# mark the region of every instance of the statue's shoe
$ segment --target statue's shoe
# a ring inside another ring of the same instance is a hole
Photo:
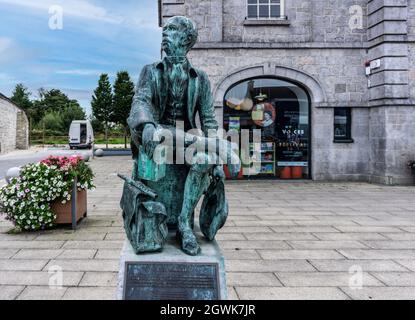
[[[194,234],[191,230],[187,230],[183,232],[179,231],[178,231],[180,239],[181,239],[181,246],[183,251],[188,255],[194,256],[198,255],[201,251],[201,249]]]

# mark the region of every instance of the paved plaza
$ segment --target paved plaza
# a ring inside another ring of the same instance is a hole
[[[329,183],[262,181],[227,182],[227,193],[230,204],[230,216],[226,226],[221,230],[218,239],[226,259],[227,278],[230,298],[247,300],[260,299],[415,299],[415,187],[390,187],[360,183]],[[117,172],[128,173],[133,163],[128,157],[106,157],[95,159],[91,164],[96,174],[97,189],[88,195],[89,216],[80,225],[76,233],[67,228],[29,234],[13,234],[11,223],[0,219],[0,299],[115,299],[120,252],[125,239],[119,202],[122,190],[122,181],[116,176]],[[55,267],[63,268],[63,289],[49,289],[49,283]]]

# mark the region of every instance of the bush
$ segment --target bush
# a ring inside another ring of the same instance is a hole
[[[57,132],[58,133],[62,134],[63,124],[62,118],[60,114],[55,112],[50,112],[52,113],[47,113],[43,118],[41,122],[41,126],[44,126],[44,128],[48,134],[53,134],[54,136]]]
[[[29,164],[23,167],[19,177],[13,178],[9,184],[0,189],[0,203],[7,219],[22,230],[38,230],[52,227],[56,218],[55,214],[51,211],[50,204],[57,200],[65,203],[71,200],[71,192],[76,175],[78,182],[77,186],[79,191],[94,188],[93,181],[93,173],[89,166],[79,157],[50,157],[39,163]]]

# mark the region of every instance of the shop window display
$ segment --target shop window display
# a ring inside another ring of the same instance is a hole
[[[270,178],[293,179],[305,179],[310,178],[310,121],[309,116],[310,100],[305,90],[298,85],[283,80],[270,78],[259,78],[245,81],[235,85],[229,89],[225,96],[224,103],[224,130],[238,130],[247,129],[251,131],[255,129],[261,130],[262,139],[260,145],[255,145],[251,142],[249,153],[249,161],[243,161],[243,168],[240,176],[247,178]],[[245,151],[241,149],[241,158],[246,159]],[[254,150],[260,150],[260,156],[255,156]],[[258,168],[253,173],[252,168]]]

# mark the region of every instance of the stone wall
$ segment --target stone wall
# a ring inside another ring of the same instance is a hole
[[[251,77],[262,75],[278,77],[300,83],[307,88],[312,98],[312,175],[315,180],[356,180],[390,184],[404,184],[414,182],[406,163],[415,158],[415,77],[415,0],[285,0],[287,21],[253,22],[246,20],[246,0],[163,0],[161,21],[176,14],[189,16],[197,23],[200,34],[199,42],[190,55],[193,64],[207,72],[211,80],[219,124],[223,121],[223,97],[226,90],[236,82]],[[352,137],[355,143],[333,144],[333,110],[337,107],[352,107]],[[363,15],[362,28],[353,28],[353,16],[361,9]],[[379,60],[379,65],[374,67],[368,77],[365,73],[365,62]]]
[[[308,88],[312,98],[312,175],[315,180],[335,179],[340,180],[368,180],[369,168],[369,148],[368,144],[369,130],[369,109],[364,106],[367,100],[367,84],[362,62],[365,58],[365,50],[345,49],[330,50],[320,49],[275,49],[271,50],[251,49],[229,49],[225,51],[219,49],[195,50],[190,54],[192,64],[206,71],[210,75],[214,96],[223,82],[229,87],[240,80],[259,75],[246,70],[253,66],[264,65],[283,66],[308,75],[321,85],[323,93],[323,101],[315,101],[316,94],[308,84],[308,80],[301,80],[297,75],[288,76],[288,80],[296,81]],[[351,106],[356,107],[353,111],[352,132],[355,143],[349,144],[333,144],[333,119],[334,115],[333,108],[338,106]],[[218,122],[223,124],[223,91],[215,99]],[[287,77],[287,73],[275,68],[268,67],[263,75],[282,78]],[[236,70],[245,70],[239,79],[232,76]],[[232,82],[227,82],[228,77],[232,78]]]
[[[267,24],[263,22],[259,24],[246,22],[246,0],[163,0],[162,17],[162,24],[167,19],[175,15],[183,15],[191,17],[198,25],[200,37],[199,42],[228,42],[235,43],[239,42],[248,43],[290,43],[309,42],[332,43],[351,43],[364,42],[366,38],[366,29],[351,29],[348,24],[352,16],[349,10],[353,6],[361,6],[364,14],[363,25],[366,26],[366,10],[367,0],[285,0],[285,15],[289,18],[287,22],[276,22]]]
[[[17,115],[18,109],[13,105],[6,100],[0,99],[0,108],[1,112],[0,123],[0,153],[3,154],[15,150],[16,146],[16,135],[17,119]]]
[[[17,149],[27,149],[29,146],[29,125],[28,120],[26,115],[23,111],[18,108],[8,100],[0,97],[0,108],[1,112],[0,123],[0,154],[7,153]]]
[[[17,114],[16,129],[16,149],[24,150],[29,148],[29,121],[27,116],[25,112],[21,110],[19,110]]]
[[[300,49],[218,49],[195,49],[188,55],[195,66],[207,72],[211,80],[213,91],[234,72],[241,69],[248,69],[253,66],[271,63],[275,65],[302,71],[310,75],[320,83],[327,97],[327,102],[331,107],[338,106],[356,106],[361,107],[367,104],[367,80],[365,76],[364,62],[366,57],[365,50],[349,49],[311,49],[304,48]],[[280,74],[268,74],[272,76],[285,76]]]

